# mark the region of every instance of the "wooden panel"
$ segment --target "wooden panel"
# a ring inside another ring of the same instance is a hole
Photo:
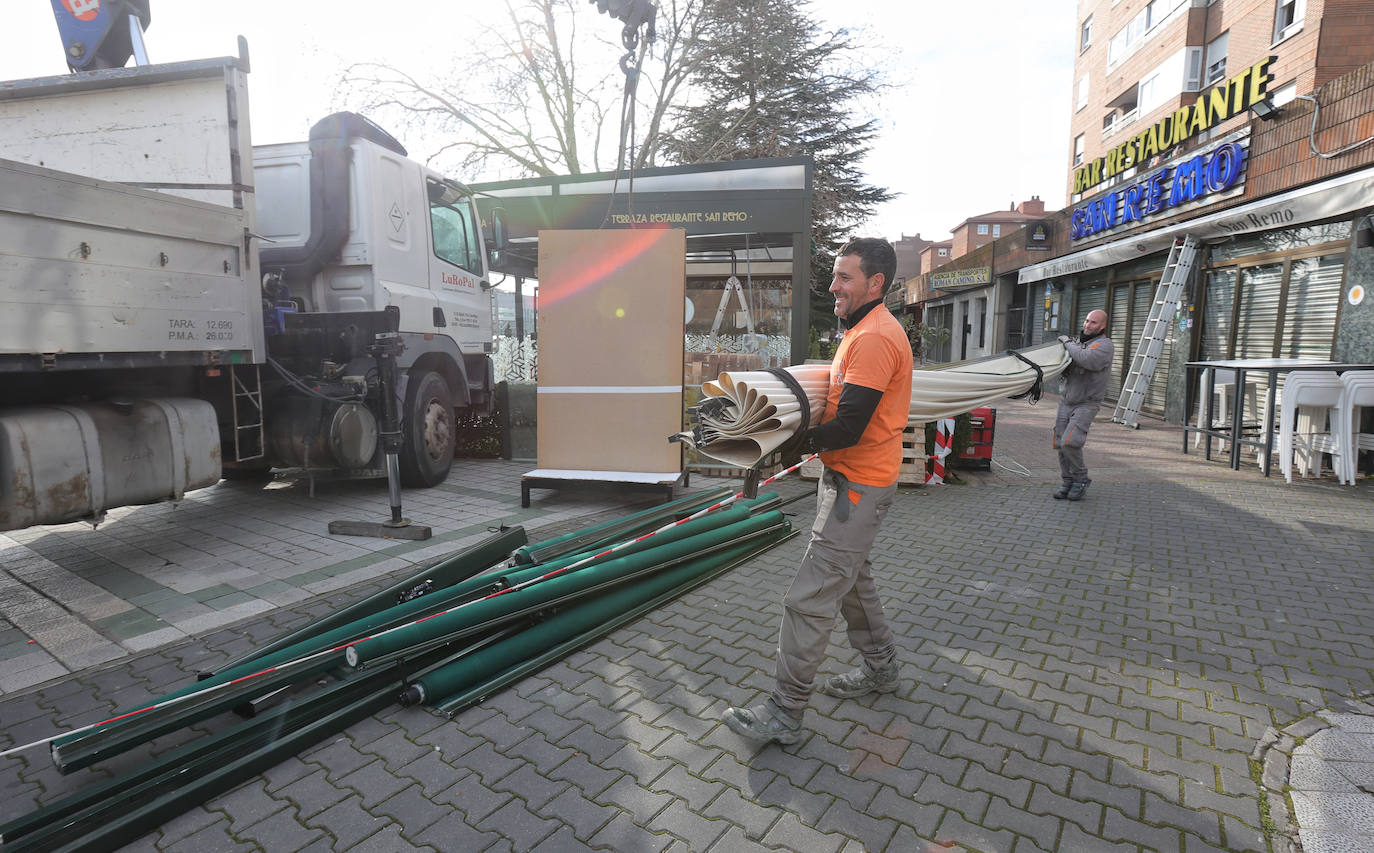
[[[539,232],[539,388],[537,420],[540,468],[663,472],[680,471],[680,447],[666,443],[667,436],[681,429],[685,269],[685,232],[677,229]],[[646,389],[677,389],[667,393]]]

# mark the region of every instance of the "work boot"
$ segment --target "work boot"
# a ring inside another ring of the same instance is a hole
[[[1067,500],[1072,501],[1078,501],[1083,499],[1091,480],[1084,480],[1080,481],[1074,481],[1066,496]]]
[[[749,708],[728,707],[723,716],[724,721],[731,730],[748,739],[762,743],[775,742],[785,745],[797,743],[803,736],[800,717],[794,717],[784,711],[770,699]]]
[[[1058,490],[1053,495],[1054,499],[1061,500],[1067,498],[1073,484],[1072,480],[1065,479]]]
[[[898,665],[895,659],[876,669],[871,668],[866,660],[859,668],[846,673],[829,677],[821,683],[819,690],[826,695],[841,698],[853,698],[873,693],[892,693],[898,688]]]

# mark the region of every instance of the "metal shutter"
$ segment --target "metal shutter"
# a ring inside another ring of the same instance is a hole
[[[1164,340],[1141,410],[1160,416],[1164,414],[1167,383],[1177,319],[1175,315],[1166,318]],[[1133,298],[1134,308],[1131,339],[1133,349],[1138,346],[1151,310],[1158,286],[1157,282],[1137,282]]]
[[[1207,272],[1206,297],[1201,335],[1200,360],[1221,360],[1230,358],[1230,336],[1235,294],[1236,271],[1232,268]]]
[[[1271,263],[1240,269],[1239,310],[1237,317],[1234,355],[1236,359],[1256,358],[1269,358],[1274,356],[1274,332],[1277,321],[1282,281],[1282,263]],[[1268,375],[1258,372],[1247,374],[1247,380],[1255,383],[1261,401],[1268,394]]]
[[[1135,339],[1128,325],[1128,314],[1130,305],[1131,284],[1127,283],[1113,286],[1113,297],[1109,320],[1108,334],[1113,340],[1115,352],[1107,393],[1108,399],[1119,399],[1119,395],[1126,371],[1129,365],[1128,356]]]
[[[1344,254],[1294,260],[1291,264],[1284,323],[1279,356],[1291,358],[1330,359],[1340,298],[1343,287]]]

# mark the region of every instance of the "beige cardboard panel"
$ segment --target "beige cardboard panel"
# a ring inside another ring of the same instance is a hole
[[[539,393],[537,401],[538,467],[548,469],[599,470],[656,473],[681,471],[680,444],[669,444],[666,437],[681,430],[681,394],[559,394]]]
[[[685,267],[685,232],[679,229],[539,232],[539,381],[541,386],[590,385],[678,385],[682,383]]]

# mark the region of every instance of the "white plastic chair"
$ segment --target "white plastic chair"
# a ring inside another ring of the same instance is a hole
[[[1288,483],[1292,482],[1293,463],[1295,451],[1301,451],[1303,458],[1302,468],[1303,476],[1308,476],[1315,460],[1318,475],[1321,469],[1320,452],[1339,454],[1335,441],[1325,426],[1332,408],[1338,406],[1344,386],[1338,376],[1333,371],[1295,371],[1289,375],[1282,390],[1282,397],[1279,403],[1279,447],[1280,467]],[[1299,424],[1299,413],[1306,415]]]
[[[1359,420],[1358,409],[1374,405],[1374,371],[1348,371],[1340,376],[1343,387],[1343,391],[1337,406],[1332,413],[1332,431],[1336,438],[1336,445],[1338,449],[1337,470],[1339,481],[1343,484],[1354,484],[1357,470],[1359,453],[1363,450],[1374,450],[1374,434],[1356,431]]]
[[[1200,376],[1200,383],[1197,396],[1198,402],[1196,416],[1196,424],[1198,428],[1224,428],[1230,426],[1232,411],[1231,394],[1235,393],[1235,370],[1222,368],[1204,368]],[[1208,377],[1215,373],[1215,380],[1213,384],[1213,403],[1214,415],[1217,419],[1210,426],[1205,423],[1206,419]],[[1256,386],[1253,381],[1247,381],[1245,387],[1246,401],[1251,412],[1258,411]],[[1203,434],[1199,432],[1193,435],[1193,447],[1197,448],[1203,438]]]

